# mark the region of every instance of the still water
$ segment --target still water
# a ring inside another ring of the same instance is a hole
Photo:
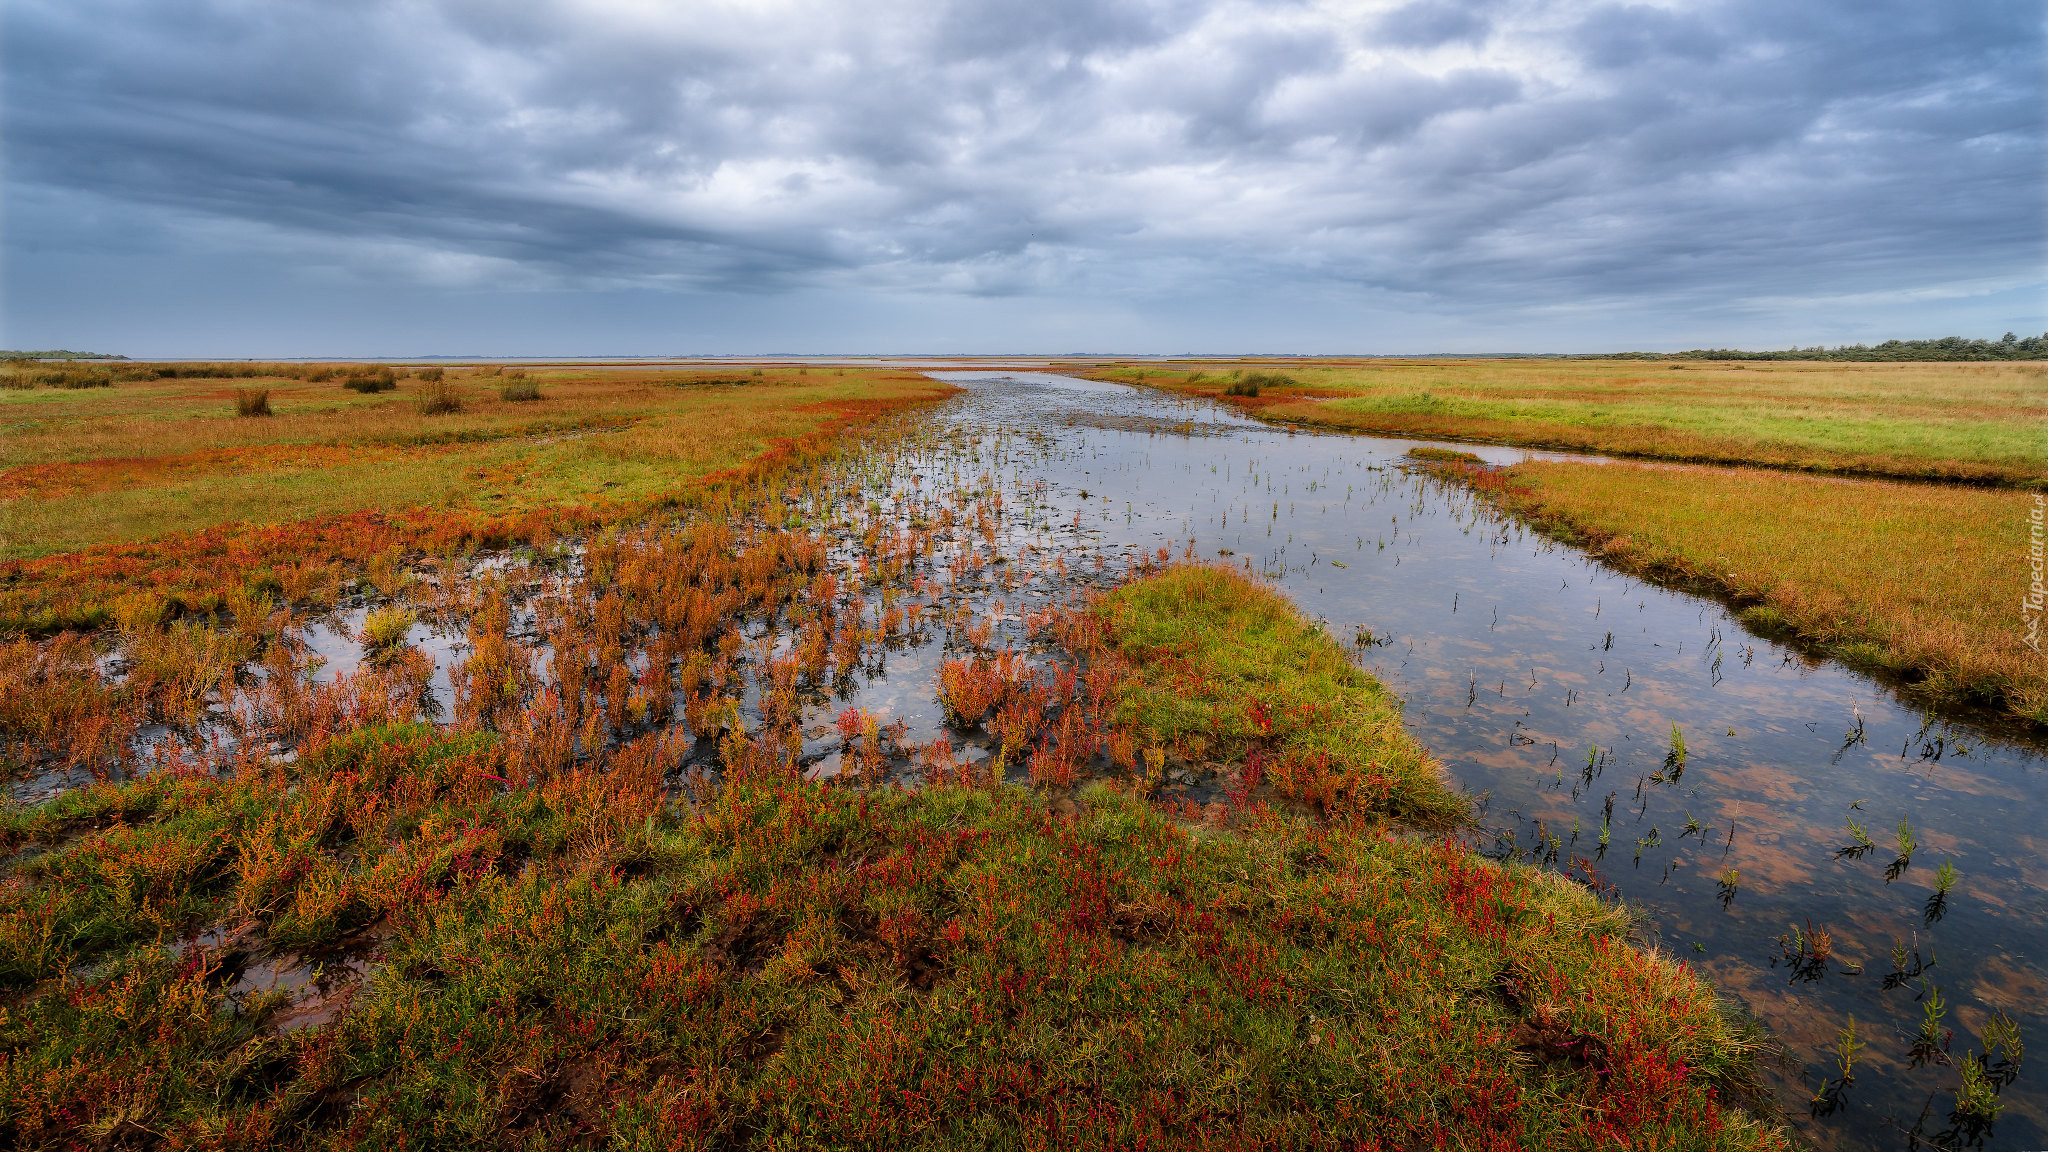
[[[2031,1069],[2001,1087],[2002,1116],[1988,1130],[1951,1117],[1962,1065],[2009,1019],[2024,1038],[2048,1046],[2048,840],[2039,827],[2048,785],[2041,739],[1990,719],[1929,716],[1872,679],[1750,634],[1717,602],[1647,585],[1508,522],[1465,493],[1403,468],[1412,441],[1272,429],[1212,404],[1043,373],[936,372],[966,390],[899,444],[856,458],[853,496],[887,520],[927,523],[946,501],[1004,499],[986,542],[965,531],[948,534],[911,598],[986,621],[999,646],[1029,647],[1029,617],[1116,583],[1161,551],[1246,566],[1276,582],[1405,702],[1405,721],[1479,804],[1478,850],[1565,871],[1641,908],[1644,938],[1699,969],[1771,1030],[1788,1054],[1771,1076],[1788,1119],[1817,1146],[1847,1149],[1930,1147],[2048,1148],[2048,1095]],[[807,715],[802,762],[813,776],[834,775],[842,751],[829,713],[857,706],[904,725],[904,746],[945,738],[971,760],[988,759],[987,737],[946,728],[934,686],[953,639],[923,629]],[[328,680],[357,665],[361,603],[303,631]],[[461,628],[420,623],[410,640],[436,663],[432,695],[447,710],[450,667],[469,650]],[[816,522],[835,539],[834,563],[864,572],[864,543],[849,517],[828,513]],[[1854,1082],[1844,1084],[1834,1050],[1854,1017]],[[1476,453],[1497,464],[1545,454],[1481,446]],[[38,797],[78,782],[54,776],[22,784]],[[1211,800],[1198,780],[1170,786],[1184,799]],[[2003,1045],[1984,1071],[2000,1081],[2011,1068]],[[696,766],[711,771],[715,742],[700,740]],[[529,610],[514,631],[537,643]],[[755,712],[759,683],[751,676],[744,708]]]
[[[1752,635],[1714,600],[1658,589],[1512,524],[1462,492],[1401,469],[1410,441],[1275,430],[1222,409],[1120,386],[1036,373],[934,373],[968,390],[936,418],[960,434],[929,458],[904,457],[891,486],[903,493],[910,474],[994,484],[1029,499],[1003,543],[1034,555],[1126,557],[1163,548],[1251,566],[1359,651],[1359,661],[1405,700],[1407,724],[1482,803],[1480,849],[1592,877],[1647,913],[1646,937],[1699,969],[1772,1029],[1791,1059],[1774,1074],[1789,1118],[1814,1143],[1837,1148],[2048,1147],[2048,1096],[2030,1070],[2002,1089],[2003,1116],[1986,1132],[1951,1120],[1960,1066],[2002,1012],[2035,1044],[2048,1044],[2048,841],[2040,827],[2048,786],[2040,740],[1991,722],[1929,716],[1868,677]],[[939,652],[906,652],[862,703],[892,704],[920,733],[940,730],[929,687]],[[1852,1083],[1842,1086],[1833,1050],[1852,1015],[1859,1050]],[[1937,1047],[1913,1053],[1934,1004]],[[1540,454],[1479,447],[1492,463]],[[1941,866],[1953,869],[1950,891],[1936,895]]]

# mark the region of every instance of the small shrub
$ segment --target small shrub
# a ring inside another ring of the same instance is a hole
[[[237,388],[234,393],[236,414],[241,417],[269,416],[273,414],[269,402],[269,389]]]
[[[542,398],[540,389],[537,383],[531,381],[519,380],[503,384],[500,393],[503,400],[514,402],[523,402],[536,401]]]
[[[415,410],[422,416],[430,416],[458,412],[462,410],[461,398],[453,386],[445,381],[425,382],[420,389],[412,394]]]
[[[331,380],[335,375],[335,371],[327,366],[305,370],[301,378],[308,382],[320,383]]]
[[[1422,446],[1409,449],[1407,455],[1415,459],[1448,463],[1476,465],[1485,463],[1482,458],[1473,453],[1440,447]]]
[[[1251,372],[1236,378],[1225,390],[1225,395],[1253,397],[1259,396],[1263,387],[1294,387],[1297,382],[1291,377],[1277,373]]]
[[[438,382],[444,379],[444,369],[437,366],[419,369],[416,374],[419,379],[426,382]]]
[[[409,632],[418,620],[414,613],[401,607],[391,606],[368,613],[363,624],[360,639],[365,653],[374,660],[391,656],[405,646]]]
[[[397,375],[390,367],[381,365],[358,365],[344,369],[344,387],[356,392],[370,394],[392,390],[397,387]]]
[[[488,365],[477,368],[475,374],[480,377],[497,377],[503,374],[504,370],[503,365]]]
[[[110,370],[67,366],[39,366],[20,379],[22,383],[17,384],[10,381],[8,387],[27,388],[37,384],[66,389],[79,389],[109,387],[114,383],[114,375]]]

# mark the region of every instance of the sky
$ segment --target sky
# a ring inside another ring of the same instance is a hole
[[[2048,330],[2048,54],[2037,0],[980,0],[0,0],[0,347],[202,357],[850,354],[1367,354],[1763,348]]]

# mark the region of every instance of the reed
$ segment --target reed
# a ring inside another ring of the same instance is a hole
[[[422,416],[438,416],[463,411],[463,400],[460,391],[447,381],[425,382],[412,393],[412,402],[415,412]]]

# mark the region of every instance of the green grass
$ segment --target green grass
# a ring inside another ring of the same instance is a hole
[[[14,418],[16,430],[0,446],[0,634],[104,627],[121,596],[144,595],[175,601],[175,612],[212,612],[252,584],[323,602],[334,586],[383,553],[422,550],[444,552],[551,539],[563,531],[643,516],[787,457],[836,451],[848,433],[892,412],[950,395],[951,387],[915,373],[853,370],[814,376],[801,369],[741,377],[580,371],[552,376],[538,401],[503,401],[498,377],[478,374],[445,384],[463,399],[460,411],[422,417],[411,401],[429,382],[409,381],[399,392],[365,396],[331,381],[280,380],[271,387],[274,417],[236,419],[231,388],[205,378],[126,382],[88,392],[0,391],[0,420]]]
[[[103,678],[91,637],[0,643],[0,724],[21,767],[87,766],[107,779],[35,806],[0,809],[0,1146],[830,1148],[1785,1148],[1783,1132],[1751,1116],[1759,1038],[1733,1021],[1697,974],[1633,940],[1627,915],[1558,875],[1493,862],[1413,828],[1458,824],[1465,808],[1400,724],[1395,703],[1273,589],[1225,568],[1167,568],[1064,618],[1081,673],[1013,683],[988,725],[1034,772],[1119,744],[1227,768],[1230,802],[1191,825],[1135,779],[1057,791],[939,784],[917,790],[801,779],[794,755],[831,687],[902,639],[883,606],[913,578],[922,527],[873,566],[835,566],[810,517],[841,508],[872,544],[899,514],[870,501],[864,460],[827,470],[815,441],[761,454],[688,523],[534,517],[496,529],[505,543],[581,537],[582,563],[564,572],[556,548],[462,585],[463,522],[425,512],[417,540],[391,515],[230,530],[91,552],[110,588],[145,563],[225,573],[218,605],[178,605],[153,593],[115,598],[127,675]],[[379,657],[329,682],[280,630],[344,561],[404,601],[364,621]],[[413,607],[468,635],[449,727],[419,723],[434,666],[401,640]],[[232,744],[162,743],[147,757],[122,743],[148,721],[193,732],[212,691]],[[760,728],[723,734],[715,783],[686,762],[693,735],[717,738],[758,688]],[[516,589],[541,587],[534,638],[513,629]],[[742,637],[755,624],[789,638],[786,659]],[[941,626],[979,652],[989,636],[963,618]],[[861,748],[882,755],[882,729],[869,722]],[[69,555],[51,573],[102,573]],[[912,761],[937,774],[952,748]]]
[[[2036,363],[1924,363],[1866,364],[1444,359],[1421,361],[1307,361],[1285,364],[1286,385],[1269,378],[1257,397],[1230,397],[1227,389],[1246,369],[1190,363],[1181,371],[1103,369],[1095,375],[1223,399],[1264,418],[1415,437],[1476,440],[1688,461],[1752,464],[1800,470],[2037,486],[2048,483],[2048,365]]]
[[[207,379],[131,382],[89,391],[0,391],[0,542],[0,561],[72,552],[94,545],[150,540],[231,523],[276,524],[361,511],[432,510],[493,513],[652,499],[868,408],[944,395],[945,386],[910,373],[872,372],[811,376],[782,371],[742,385],[677,387],[678,374],[579,372],[550,377],[536,399],[505,398],[494,376],[432,383],[408,380],[398,392],[364,395],[335,382],[274,381],[268,384],[270,419],[236,419],[234,388]],[[437,386],[461,403],[461,410],[432,416],[415,411],[414,400]]]
[[[1211,760],[1252,770],[1286,796],[1333,815],[1386,815],[1416,827],[1450,827],[1467,819],[1467,804],[1443,783],[1441,767],[1401,725],[1399,704],[1381,685],[1354,666],[1338,643],[1299,613],[1282,594],[1235,568],[1183,563],[1124,586],[1095,605],[1110,648],[1130,662],[1129,674],[1118,688],[1115,721],[1148,746],[1172,746],[1189,761]]]
[[[1231,836],[1185,830],[1113,788],[1093,785],[1071,817],[1016,789],[859,792],[779,777],[739,779],[696,808],[663,798],[661,749],[637,745],[597,764],[506,787],[508,752],[488,739],[403,726],[364,731],[310,752],[297,767],[223,778],[169,774],[89,790],[5,820],[13,882],[0,891],[0,984],[0,1134],[12,1147],[153,1136],[173,1147],[513,1146],[926,1148],[1131,1147],[1784,1147],[1730,1102],[1750,1081],[1754,1050],[1693,974],[1627,943],[1625,917],[1557,877],[1482,861],[1453,844],[1327,832],[1270,816]],[[348,944],[374,945],[368,978],[320,1005],[332,1020],[285,1032],[307,1009],[235,981],[259,965],[344,957]],[[166,946],[207,923],[219,925],[212,948]]]

